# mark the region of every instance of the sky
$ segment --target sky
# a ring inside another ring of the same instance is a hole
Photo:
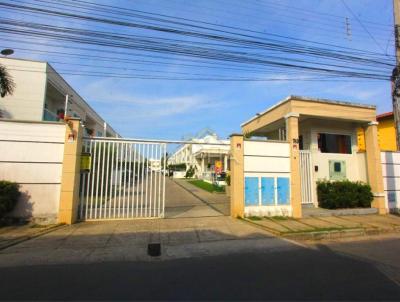
[[[179,139],[191,137],[205,128],[210,128],[223,138],[240,131],[240,124],[289,95],[297,95],[349,101],[376,105],[378,113],[391,111],[390,81],[355,81],[351,79],[338,81],[303,81],[300,73],[297,80],[286,81],[287,75],[296,78],[296,71],[276,72],[267,68],[257,71],[257,77],[274,79],[274,81],[212,81],[144,79],[72,74],[71,70],[132,74],[128,68],[145,68],[158,76],[171,75],[189,71],[193,73],[202,72],[201,68],[156,64],[132,66],[121,63],[112,63],[99,60],[60,56],[43,52],[65,50],[76,45],[70,42],[53,42],[46,38],[39,38],[29,44],[19,37],[2,33],[0,37],[0,48],[10,47],[16,49],[13,57],[48,61],[93,108],[122,136],[130,138]],[[247,29],[261,33],[269,33],[375,52],[390,56],[394,55],[392,0],[345,0],[348,10],[341,0],[249,0],[245,1],[233,0],[102,0],[95,3],[127,8],[179,18]],[[31,14],[0,8],[0,16],[15,20],[32,21],[86,29],[94,29],[90,22],[70,21],[54,17],[40,18]],[[104,24],[95,26],[99,30],[136,35],[147,35],[159,38],[168,38],[172,35],[138,29],[127,29]],[[144,60],[140,51],[122,50],[130,53],[122,56],[117,53],[121,49],[107,48],[110,56]],[[96,46],[90,46],[92,51],[73,49],[74,54],[96,54]],[[170,56],[168,60],[174,63],[185,62],[186,57]],[[34,0],[19,0],[8,3],[32,4]],[[235,76],[240,76],[241,71],[235,71]],[[227,67],[236,65],[226,63]],[[226,74],[230,71],[219,71]]]

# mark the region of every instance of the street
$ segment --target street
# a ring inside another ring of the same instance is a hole
[[[249,253],[167,261],[141,262],[122,262],[60,265],[45,265],[1,268],[2,281],[0,286],[2,299],[9,300],[15,299],[34,300],[82,300],[86,299],[103,300],[254,300],[398,300],[400,296],[400,287],[371,264],[336,254],[328,248],[324,247],[316,250],[300,248],[274,253]],[[400,244],[396,238],[396,246],[399,252]]]

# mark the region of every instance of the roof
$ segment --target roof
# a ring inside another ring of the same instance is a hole
[[[393,112],[387,112],[385,113],[384,113],[377,115],[377,120],[389,117],[393,117]]]
[[[358,107],[370,109],[376,109],[376,105],[365,104],[347,101],[318,98],[309,97],[303,96],[289,95],[289,96],[262,112],[258,113],[253,117],[240,125],[243,126],[249,123],[257,118],[262,115],[270,111],[283,104],[292,100],[297,100],[310,102],[314,102],[328,104],[333,104],[354,107]]]

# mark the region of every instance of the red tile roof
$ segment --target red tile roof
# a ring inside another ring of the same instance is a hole
[[[381,114],[377,115],[377,120],[389,117],[392,117],[393,116],[393,112],[388,112]]]

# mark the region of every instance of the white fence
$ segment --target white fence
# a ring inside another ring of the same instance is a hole
[[[389,209],[393,210],[396,209],[400,209],[400,152],[381,152],[381,156],[382,170],[384,181],[384,187],[386,195],[386,200],[388,204]]]
[[[309,150],[300,150],[300,166],[301,188],[301,200],[302,204],[314,204],[314,184],[312,172],[312,165],[311,154]]]
[[[65,125],[60,123],[40,122],[25,122],[4,120],[0,120],[0,179],[19,183],[22,194],[16,208],[11,215],[13,217],[43,219],[50,220],[56,220],[58,215],[64,146],[65,134]]]
[[[245,216],[292,216],[292,209],[290,203],[290,151],[289,143],[285,142],[263,141],[244,141],[244,154],[245,202]]]

